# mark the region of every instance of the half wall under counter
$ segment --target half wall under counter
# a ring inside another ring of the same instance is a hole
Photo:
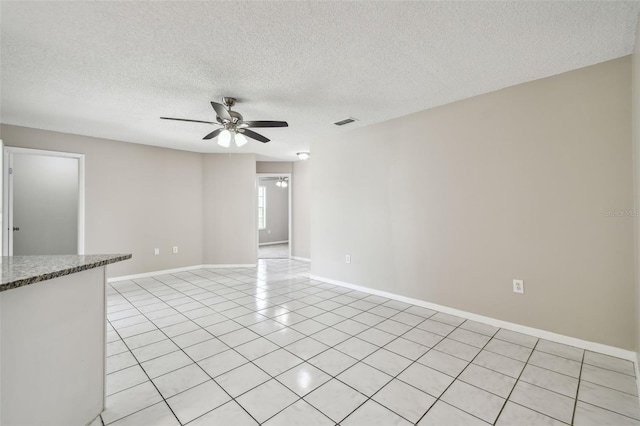
[[[19,256],[2,258],[2,275],[0,285],[0,425],[86,425],[104,410],[105,398],[106,300],[106,265],[131,258],[130,254],[107,255]]]

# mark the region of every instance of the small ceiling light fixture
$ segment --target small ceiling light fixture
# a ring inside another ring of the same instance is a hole
[[[232,130],[225,129],[220,132],[218,139],[218,145],[223,146],[221,147],[227,148],[231,146],[231,142],[235,142],[237,147],[241,147],[248,142],[247,138],[242,134],[236,131]]]
[[[298,158],[302,160],[306,160],[310,157],[310,153],[308,152],[298,152],[297,154]]]
[[[235,142],[237,147],[240,147],[244,145],[248,142],[246,137],[240,133],[236,133],[235,138]]]
[[[283,188],[286,188],[288,185],[287,178],[279,178],[277,182],[276,181],[276,186]]]
[[[225,129],[220,134],[218,140],[218,144],[224,148],[228,148],[230,145],[232,135],[230,131]]]

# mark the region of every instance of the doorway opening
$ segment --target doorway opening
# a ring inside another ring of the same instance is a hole
[[[5,147],[3,167],[3,207],[2,211],[3,233],[3,253],[9,256],[20,255],[45,255],[84,254],[84,155],[80,154],[11,147]]]
[[[258,259],[289,259],[291,255],[291,174],[271,174],[259,173],[256,180],[257,192],[257,225]]]

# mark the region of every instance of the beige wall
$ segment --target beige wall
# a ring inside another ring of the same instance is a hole
[[[636,297],[636,342],[637,340],[636,352],[640,353],[640,261],[638,257],[640,254],[640,218],[638,214],[640,211],[640,20],[639,20],[636,33],[636,40],[632,57],[632,130],[634,185],[634,207],[635,211],[634,220],[635,231],[634,235],[635,249],[635,275]]]
[[[257,260],[256,186],[255,177],[256,163],[254,154],[203,154],[202,158],[203,182],[202,188],[203,210],[203,264],[255,264]]]
[[[61,133],[6,125],[1,126],[1,136],[5,145],[85,154],[85,204],[86,210],[85,253],[133,253],[133,259],[107,267],[109,276],[126,275],[193,265],[202,264],[202,162],[200,154]],[[172,246],[179,246],[179,254],[172,254]],[[153,250],[160,247],[160,256],[155,256]]]
[[[273,162],[257,161],[256,164],[256,173],[285,173],[289,174],[292,173],[292,162]]]
[[[313,253],[312,274],[399,294],[487,316],[626,349],[635,349],[633,221],[632,217],[607,217],[606,211],[633,209],[631,126],[631,59],[627,57],[509,88],[363,128],[313,143],[311,249]],[[525,295],[512,293],[512,279],[524,279]],[[352,264],[345,264],[345,254],[351,254]]]
[[[310,240],[310,232],[311,226],[310,222],[311,212],[311,175],[310,171],[311,165],[311,159],[303,161],[297,161],[293,163],[292,169],[292,184],[291,188],[292,194],[292,256],[300,258],[311,259]]]

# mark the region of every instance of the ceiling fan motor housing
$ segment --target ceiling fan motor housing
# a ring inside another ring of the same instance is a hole
[[[229,114],[232,118],[232,119],[231,123],[235,124],[236,123],[242,123],[243,119],[243,116],[239,113],[235,111],[229,110]],[[216,118],[217,122],[224,126],[228,123],[230,123],[229,120],[225,120],[221,118],[217,115]]]

